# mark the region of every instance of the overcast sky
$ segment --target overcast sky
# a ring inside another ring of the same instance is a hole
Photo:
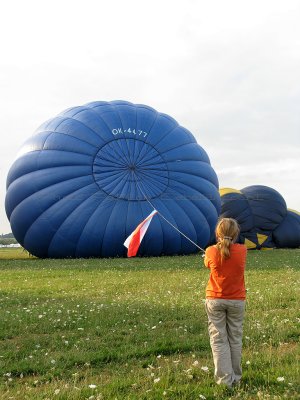
[[[220,187],[232,187],[240,189],[249,185],[261,184],[273,187],[283,195],[289,208],[300,209],[300,2],[296,0],[233,0],[180,0],[73,0],[5,1],[1,8],[0,122],[1,132],[0,233],[11,232],[4,208],[6,176],[21,144],[43,122],[67,108],[96,100],[111,100],[120,99],[149,105],[161,112],[167,113],[192,132],[207,152],[219,178]]]

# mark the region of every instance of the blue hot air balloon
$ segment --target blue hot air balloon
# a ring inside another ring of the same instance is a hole
[[[6,211],[15,237],[29,252],[39,257],[103,257],[126,256],[126,249],[123,245],[124,240],[155,207],[165,218],[192,240],[203,248],[210,242],[220,209],[220,197],[218,191],[218,180],[206,153],[189,131],[182,127],[172,118],[144,105],[137,105],[124,101],[95,102],[66,110],[56,117],[44,123],[24,145],[9,172],[7,180]],[[139,255],[151,256],[194,253],[198,249],[180,234],[159,215],[154,217],[139,250]]]
[[[241,230],[239,240],[240,243],[244,243],[250,249],[262,249],[287,247],[292,248],[300,247],[300,214],[295,211],[287,209],[286,202],[279,192],[269,187],[260,185],[253,185],[240,190],[229,188],[224,188],[220,189],[221,201],[221,216],[235,218],[239,223]]]

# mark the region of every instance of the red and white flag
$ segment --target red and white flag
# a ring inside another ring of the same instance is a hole
[[[148,228],[153,216],[159,212],[157,210],[153,210],[150,215],[137,226],[137,227],[125,241],[124,246],[128,248],[128,252],[127,256],[132,257],[136,255],[143,238]]]

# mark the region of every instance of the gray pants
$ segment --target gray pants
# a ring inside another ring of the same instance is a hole
[[[241,379],[242,373],[241,362],[242,344],[243,324],[245,305],[245,300],[237,300],[215,299],[212,300],[206,299],[205,306],[208,318],[208,328],[215,369],[215,379],[218,384],[225,384],[230,387]]]

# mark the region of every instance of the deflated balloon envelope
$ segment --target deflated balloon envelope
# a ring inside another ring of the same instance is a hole
[[[260,185],[253,185],[240,190],[229,188],[220,188],[222,208],[221,209],[221,216],[235,218],[239,223],[241,230],[239,241],[246,244],[248,248],[253,248],[264,249],[276,247],[286,247],[295,248],[300,246],[300,215],[296,211],[288,210],[284,199],[279,192],[269,187]]]
[[[7,180],[6,211],[15,237],[30,253],[40,257],[103,257],[126,256],[126,249],[123,245],[124,240],[152,210],[147,198],[160,213],[201,247],[206,246],[211,239],[220,209],[220,197],[218,191],[218,180],[206,153],[189,131],[182,127],[172,118],[144,105],[136,105],[123,101],[95,102],[69,109],[43,124],[24,145],[9,172]],[[139,255],[186,254],[197,251],[196,247],[183,237],[159,216],[154,216],[139,251]]]

